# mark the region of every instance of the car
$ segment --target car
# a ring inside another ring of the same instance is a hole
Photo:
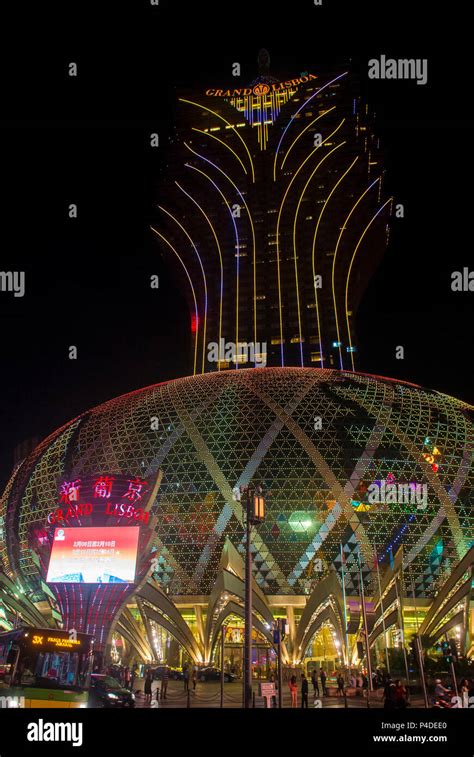
[[[133,707],[135,704],[135,694],[122,686],[114,677],[95,673],[91,675],[91,680],[89,692],[89,707]]]
[[[169,679],[174,680],[183,680],[184,676],[182,670],[171,668],[168,666],[158,666],[152,670],[153,680],[161,680],[163,673],[166,667],[168,669]]]
[[[206,681],[221,681],[221,669],[214,667],[201,668],[198,672],[198,680],[203,682]],[[224,671],[224,682],[232,682],[236,680],[236,676],[234,674]]]

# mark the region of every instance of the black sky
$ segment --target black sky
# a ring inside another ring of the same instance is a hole
[[[107,15],[100,19],[94,9],[63,7],[56,12],[33,6],[5,25],[0,64],[1,102],[1,270],[25,270],[28,290],[22,299],[0,292],[1,385],[0,402],[0,486],[11,470],[13,447],[28,436],[42,437],[90,407],[125,392],[187,373],[188,317],[184,301],[164,268],[148,225],[154,214],[159,176],[166,163],[166,149],[154,150],[147,145],[149,132],[158,131],[163,145],[173,123],[173,88],[224,85],[231,80],[231,63],[240,61],[245,84],[256,75],[256,56],[261,46],[269,48],[273,72],[291,75],[350,60],[360,74],[363,93],[377,114],[376,128],[386,153],[387,188],[405,208],[405,219],[392,222],[391,241],[384,261],[366,293],[358,319],[361,367],[367,372],[409,380],[472,402],[472,293],[451,293],[451,272],[472,265],[472,182],[474,158],[469,28],[458,4],[438,15],[432,3],[418,3],[415,12],[408,3],[324,2],[319,8],[306,1],[278,6],[273,3],[164,3],[154,8],[147,2],[107,6]],[[382,54],[398,58],[429,58],[428,85],[396,81],[372,82],[367,79],[367,61]],[[79,218],[73,222],[66,217],[69,202],[79,205]],[[80,64],[77,81],[66,76],[69,61]],[[150,290],[148,283],[152,272],[160,276],[160,290]],[[78,346],[79,360],[68,360],[68,345]],[[395,360],[395,345],[405,346],[405,361]]]

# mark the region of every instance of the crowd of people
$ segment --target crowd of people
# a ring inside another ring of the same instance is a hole
[[[310,684],[314,701],[320,698],[329,696],[328,675],[322,667],[312,669],[307,676],[304,671],[286,668],[284,678],[289,684],[291,707],[309,708]],[[394,678],[384,671],[378,669],[372,672],[372,690],[379,690],[385,709],[405,709],[410,703],[410,694],[408,686],[399,678]],[[474,679],[464,678],[458,682],[456,691],[437,677],[430,687],[431,705],[452,706],[453,696],[459,697],[466,707],[474,700]],[[331,693],[337,697],[343,697],[359,692],[363,695],[369,688],[368,678],[364,671],[352,670],[348,671],[333,671],[329,676],[331,683]],[[123,687],[133,691],[136,679],[139,675],[139,666],[135,663],[131,666],[110,666],[106,672],[117,679]],[[198,678],[198,667],[184,663],[182,670],[182,678],[185,693],[190,691],[190,685],[195,691]],[[148,666],[142,671],[144,680],[143,691],[146,703],[151,703],[152,695],[152,686],[155,676],[154,671]],[[170,674],[170,669],[166,666],[161,666],[159,678],[161,685],[159,692],[160,698],[166,699]],[[277,677],[272,670],[269,679],[278,685]]]

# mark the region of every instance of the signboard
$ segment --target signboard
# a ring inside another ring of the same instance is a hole
[[[271,682],[264,682],[259,684],[259,695],[265,699],[265,707],[272,707],[272,699],[276,696],[275,684]]]
[[[240,645],[244,643],[244,626],[226,626],[225,635],[225,644],[236,644]],[[262,639],[260,635],[255,628],[252,628],[252,640],[256,642]]]
[[[29,642],[33,648],[42,652],[76,651],[81,652],[87,648],[88,644],[83,640],[88,638],[77,633],[73,636],[67,632],[62,632],[55,630],[35,630],[29,634],[25,632],[25,636],[29,636]]]
[[[124,520],[148,523],[150,515],[143,508],[149,488],[149,482],[138,477],[128,477],[121,474],[110,475],[102,474],[91,477],[79,477],[61,481],[59,488],[58,506],[48,514],[48,520],[49,524],[66,525],[81,525],[81,521],[100,514],[107,519],[111,517],[120,522]]]
[[[135,577],[139,532],[139,526],[126,528],[120,527],[91,527],[59,528],[55,529],[51,554],[46,583],[86,583],[91,584],[134,583]]]
[[[233,89],[207,89],[205,93],[207,96],[222,97],[260,96],[264,96],[272,92],[280,92],[290,88],[293,88],[318,78],[312,74],[307,74],[294,79],[281,82],[275,82],[271,83],[263,82],[259,82],[252,87],[248,87]]]

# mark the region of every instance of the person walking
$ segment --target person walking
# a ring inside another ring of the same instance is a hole
[[[150,668],[147,672],[144,684],[145,703],[151,704],[152,695],[152,687],[153,677]]]
[[[384,688],[384,709],[395,709],[396,704],[395,691],[395,685],[393,681],[389,675],[386,681]]]
[[[327,696],[328,694],[327,690],[326,685],[327,676],[324,670],[321,667],[320,676],[322,687],[323,696]]]
[[[337,677],[337,682],[338,686],[337,695],[343,697],[344,695],[344,678],[340,672]]]
[[[401,709],[405,709],[407,705],[407,700],[406,695],[407,693],[405,687],[401,683],[400,679],[395,680],[395,708]]]
[[[460,681],[459,687],[459,693],[461,700],[461,708],[469,708],[469,693],[470,685],[468,679],[465,678]]]
[[[302,672],[301,677],[301,708],[308,708],[308,681],[304,672]]]
[[[133,689],[135,681],[137,674],[138,667],[136,663],[132,666],[132,668],[130,678],[130,691],[134,692],[133,691]]]
[[[314,699],[319,698],[320,695],[319,688],[317,673],[316,669],[313,669],[311,679],[313,687]]]
[[[161,698],[166,700],[167,696],[167,690],[169,678],[169,670],[168,666],[164,666],[161,677],[162,682],[161,691]]]
[[[185,692],[189,691],[189,668],[186,664],[183,668],[184,689]]]
[[[193,667],[192,674],[192,678],[193,690],[194,692],[196,688],[197,678],[197,667],[195,664]]]
[[[290,679],[289,685],[291,697],[291,705],[292,709],[297,707],[297,685],[296,676],[292,675]]]

